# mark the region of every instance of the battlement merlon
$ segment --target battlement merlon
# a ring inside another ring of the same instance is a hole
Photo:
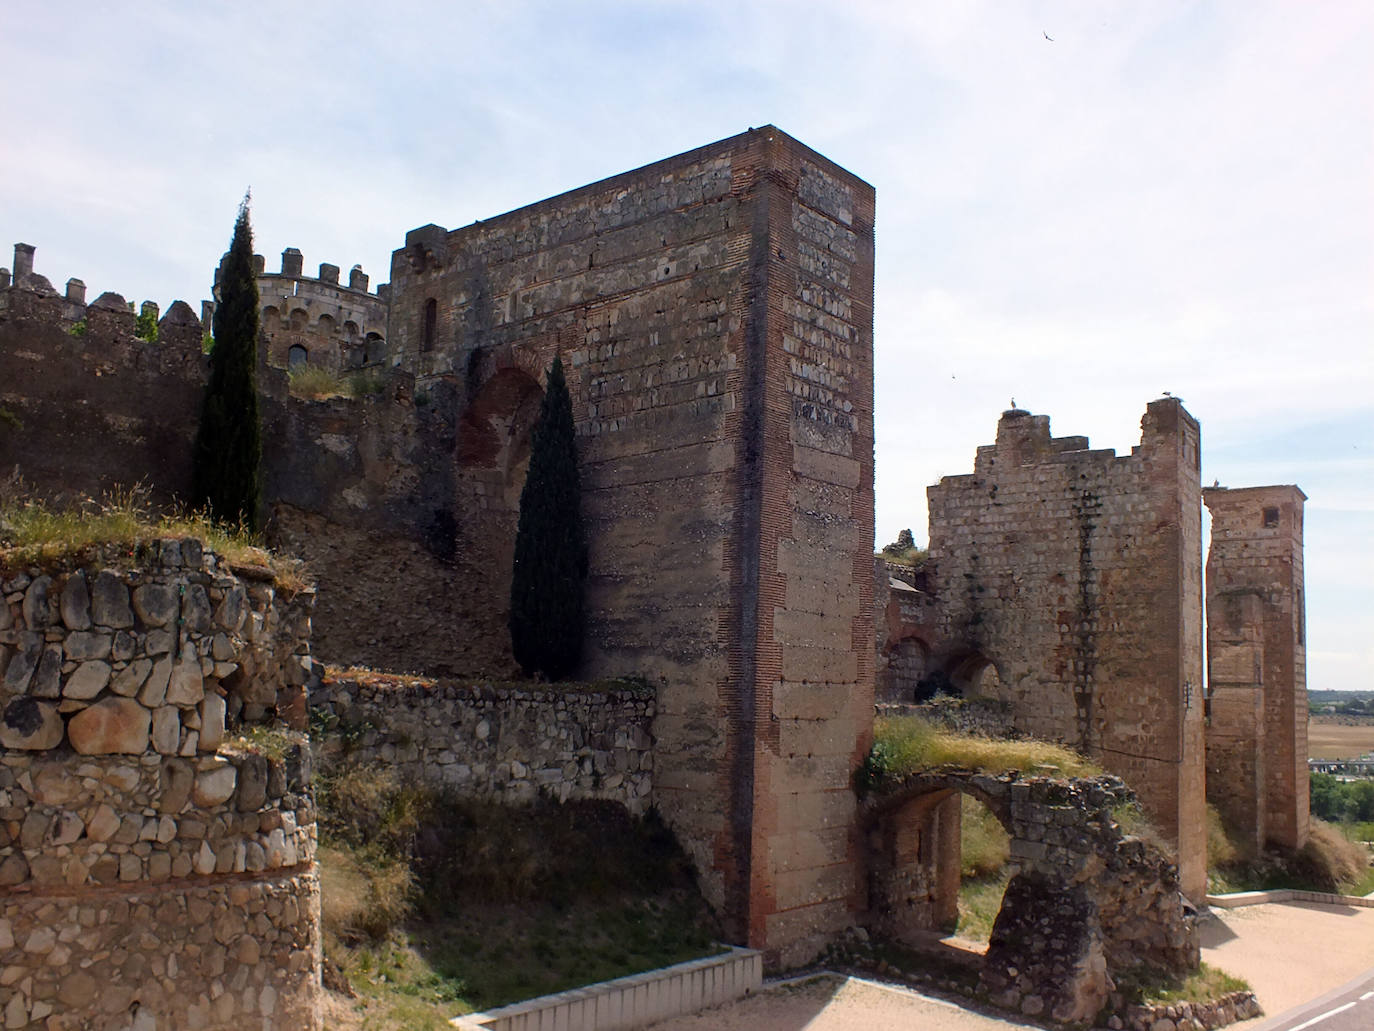
[[[320,263],[317,278],[304,275],[304,258],[300,248],[288,247],[282,251],[280,273],[266,273],[266,257],[254,254],[254,270],[260,285],[260,291],[292,296],[302,291],[295,284],[288,288],[278,285],[272,285],[273,281],[285,280],[291,283],[320,284],[334,289],[351,291],[386,301],[389,295],[389,283],[379,283],[374,291],[370,290],[370,278],[359,264],[353,265],[349,273],[347,286],[340,283],[340,267],[331,263]],[[214,294],[218,294],[226,252],[214,273]]]
[[[56,324],[70,332],[79,322],[84,328],[83,333],[93,341],[122,341],[135,339],[136,322],[133,303],[117,293],[105,291],[88,304],[86,300],[87,288],[83,280],[73,277],[67,281],[64,293],[59,294],[47,278],[33,271],[36,246],[24,243],[15,243],[14,274],[0,268],[0,314]],[[159,318],[159,306],[153,301],[143,301],[140,311],[144,316],[151,315],[159,327],[158,342],[173,348],[184,347],[198,355],[204,330],[208,328],[184,301],[177,300],[170,305],[166,314]]]

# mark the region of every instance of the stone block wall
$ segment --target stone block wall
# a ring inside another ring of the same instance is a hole
[[[1141,443],[1128,457],[1090,448],[1084,437],[1051,438],[1048,418],[1015,409],[1002,414],[996,444],[979,448],[973,474],[945,478],[930,490],[930,563],[942,645],[933,660],[957,679],[990,664],[998,675],[982,679],[996,698],[1011,705],[1017,727],[1035,736],[1068,744],[1099,760],[1130,783],[1157,824],[1177,846],[1184,888],[1195,899],[1205,892],[1201,535],[1198,425],[1173,397],[1151,402],[1142,421]]]
[[[360,671],[329,670],[311,691],[312,720],[324,732],[317,746],[324,758],[383,763],[407,779],[468,797],[511,803],[528,802],[541,792],[559,800],[597,798],[618,801],[634,814],[643,814],[653,802],[653,696],[647,689],[571,690],[524,685],[443,682]]]
[[[237,723],[281,716],[303,723],[311,595],[281,595],[261,571],[246,581],[196,540],[150,541],[127,552],[107,548],[42,567],[0,570],[0,860],[0,980],[8,995],[0,1011],[7,1027],[81,1026],[123,1028],[239,1027],[244,1020],[283,1030],[318,1026],[319,908],[309,757],[298,743],[274,760],[226,733],[226,720]]]
[[[1208,723],[1206,740],[1208,800],[1217,806],[1233,830],[1247,832],[1257,847],[1272,844],[1295,849],[1307,842],[1309,824],[1303,558],[1303,493],[1294,485],[1231,489],[1216,486],[1202,491],[1213,522],[1207,568]]]

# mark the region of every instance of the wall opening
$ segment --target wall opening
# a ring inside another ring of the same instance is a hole
[[[288,369],[295,369],[303,366],[308,363],[308,350],[302,345],[297,344],[291,346],[288,351]]]
[[[1265,507],[1262,512],[1262,522],[1264,528],[1277,528],[1280,523],[1279,509],[1276,507]]]
[[[921,682],[926,676],[929,663],[929,649],[923,641],[910,636],[898,642],[887,654],[887,665],[878,675],[876,690],[879,701],[899,703],[911,703],[918,700]]]
[[[961,794],[960,853],[960,877],[957,932],[959,936],[987,944],[1012,872],[1010,864],[1010,836],[996,815],[980,800],[970,794]]]
[[[437,301],[433,297],[425,302],[422,341],[422,350],[427,352],[433,350],[437,329]]]

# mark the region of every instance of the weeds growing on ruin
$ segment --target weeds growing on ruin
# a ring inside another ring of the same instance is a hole
[[[856,786],[862,792],[869,792],[914,773],[946,767],[996,774],[1012,771],[1060,777],[1087,777],[1100,775],[1103,771],[1096,764],[1064,747],[1032,739],[1005,740],[960,733],[938,728],[915,715],[876,718],[874,745],[856,775]]]
[[[73,559],[94,548],[116,549],[133,561],[140,545],[163,538],[195,537],[232,565],[261,567],[272,573],[279,588],[296,592],[309,586],[302,563],[276,554],[263,547],[259,538],[240,527],[228,527],[212,521],[203,514],[180,511],[161,513],[152,504],[149,491],[141,485],[111,490],[99,500],[88,498],[73,506],[60,508],[24,497],[22,484],[6,483],[0,489],[0,569],[13,569]]]
[[[315,778],[321,843],[319,854],[326,956],[360,997],[356,1004],[387,1027],[438,1028],[451,1016],[713,953],[716,927],[696,888],[692,866],[657,816],[636,820],[614,803],[576,802],[561,805],[544,797],[524,807],[451,798],[404,782],[393,768],[346,759],[326,764]]]
[[[1357,895],[1374,893],[1374,859],[1369,848],[1343,828],[1315,818],[1311,820],[1309,840],[1300,850],[1270,849],[1260,852],[1230,836],[1218,817],[1215,831],[1209,833],[1208,891],[1219,893],[1257,890],[1298,889]],[[1213,851],[1213,839],[1219,834],[1225,843]]]

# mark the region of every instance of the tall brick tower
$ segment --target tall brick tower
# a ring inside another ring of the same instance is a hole
[[[1253,832],[1255,847],[1270,844],[1299,849],[1307,840],[1309,819],[1303,575],[1303,512],[1306,495],[1294,484],[1234,489],[1211,487],[1202,492],[1212,520],[1211,545],[1207,566],[1209,725],[1207,732],[1207,796],[1233,828]]]

